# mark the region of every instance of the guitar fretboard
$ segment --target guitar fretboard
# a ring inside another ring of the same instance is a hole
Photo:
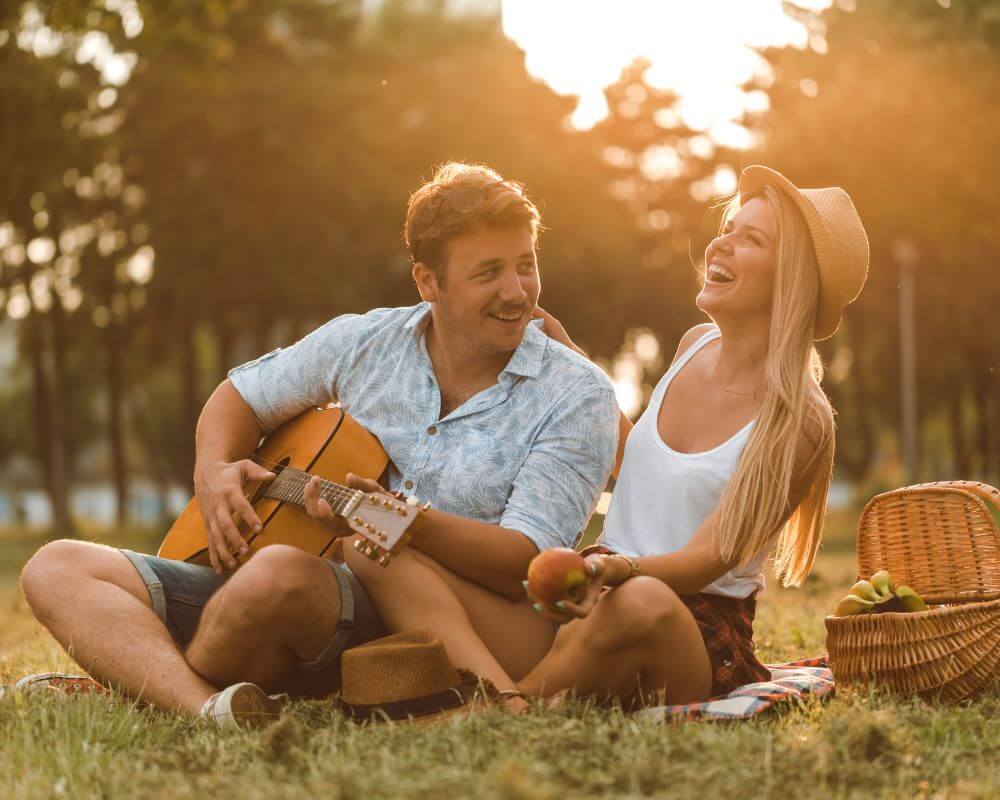
[[[313,476],[307,473],[287,466],[276,471],[277,476],[264,493],[265,497],[292,504],[298,507],[304,507],[304,489]],[[342,514],[351,498],[357,493],[353,490],[340,484],[320,479],[320,496],[328,502],[335,513]]]

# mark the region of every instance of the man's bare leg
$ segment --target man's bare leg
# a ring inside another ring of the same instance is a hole
[[[44,545],[26,565],[21,576],[22,589],[33,613],[75,661],[96,679],[107,684],[121,686],[128,695],[145,700],[163,708],[197,713],[205,701],[216,689],[189,666],[164,624],[152,609],[149,592],[135,568],[119,550],[93,543],[71,540],[60,540]]]
[[[338,581],[326,560],[289,546],[273,545],[258,551],[207,603],[195,635],[186,652],[187,661],[196,672],[220,686],[247,680],[268,691],[286,690],[298,664],[314,660],[332,639],[338,625],[341,607]]]

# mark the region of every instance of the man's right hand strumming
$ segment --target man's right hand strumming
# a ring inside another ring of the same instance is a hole
[[[250,550],[234,520],[234,513],[241,517],[252,530],[259,531],[262,523],[242,490],[248,481],[273,480],[274,474],[250,459],[242,459],[234,462],[216,462],[206,465],[197,465],[195,473],[195,493],[198,500],[205,527],[211,563],[216,572],[221,574],[224,568],[232,570],[238,566],[237,556],[244,556]]]

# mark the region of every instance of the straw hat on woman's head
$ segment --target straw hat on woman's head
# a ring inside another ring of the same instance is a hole
[[[831,337],[839,326],[844,307],[858,296],[867,276],[869,261],[869,243],[863,224],[848,194],[839,187],[800,189],[782,174],[765,166],[753,165],[744,169],[739,179],[739,192],[741,203],[762,192],[763,186],[772,186],[794,202],[804,217],[812,237],[819,270],[820,291],[814,338],[818,341]]]

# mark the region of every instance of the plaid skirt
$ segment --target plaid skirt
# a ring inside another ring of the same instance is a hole
[[[680,596],[681,600],[689,610],[697,623],[709,656],[712,670],[712,697],[724,695],[743,685],[771,680],[771,672],[756,658],[752,627],[756,603],[755,596],[739,599],[704,593]]]
[[[731,598],[702,592],[696,594],[679,596],[697,623],[709,657],[712,671],[712,697],[724,695],[743,685],[771,680],[771,672],[756,658],[752,626],[755,613],[756,595],[745,598]],[[581,551],[584,556],[596,553],[611,555],[613,551],[601,545],[593,545]]]

